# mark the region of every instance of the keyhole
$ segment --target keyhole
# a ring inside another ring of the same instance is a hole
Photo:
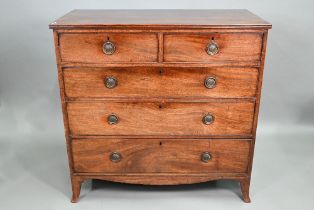
[[[162,146],[162,142],[159,142],[159,145]]]
[[[160,68],[159,73],[161,75],[164,73],[162,68],[161,70]]]
[[[162,109],[163,107],[163,105],[161,103],[159,106],[159,109]]]

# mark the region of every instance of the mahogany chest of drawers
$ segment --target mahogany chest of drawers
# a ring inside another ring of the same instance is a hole
[[[246,10],[74,10],[49,25],[53,29],[66,138],[73,193],[72,202],[77,202],[82,182],[87,179],[97,179],[128,183],[152,185],[172,185],[204,182],[212,180],[227,179],[239,181],[245,202],[250,202],[249,191],[264,64],[268,29],[272,26]]]

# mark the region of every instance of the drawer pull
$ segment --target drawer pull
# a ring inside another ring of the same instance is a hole
[[[120,153],[116,152],[112,152],[110,155],[110,159],[111,161],[116,163],[117,162],[121,161],[122,157]]]
[[[214,116],[210,114],[208,114],[204,116],[202,120],[205,125],[208,125],[214,122]]]
[[[216,55],[219,51],[219,47],[217,43],[213,41],[207,45],[206,51],[208,55],[213,56],[211,55]]]
[[[110,41],[106,41],[103,45],[103,50],[104,54],[109,55],[111,55],[115,52],[116,48],[114,43]]]
[[[118,81],[115,77],[109,76],[105,78],[104,82],[105,86],[109,89],[115,88],[118,84]]]
[[[110,114],[112,115],[109,115],[107,119],[109,124],[112,125],[114,125],[118,123],[119,119],[115,114]]]
[[[210,161],[208,160],[211,160],[212,157],[210,153],[208,152],[203,152],[201,155],[201,161],[206,163]]]
[[[204,82],[205,87],[209,89],[211,89],[215,87],[216,85],[216,79],[213,77],[207,77]]]

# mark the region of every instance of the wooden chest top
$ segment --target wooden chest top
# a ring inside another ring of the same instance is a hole
[[[271,24],[265,21],[247,10],[241,9],[227,10],[74,10],[50,24],[50,28],[95,28],[99,27],[122,28],[137,28],[141,27],[164,28],[236,28],[240,27],[249,28],[263,28],[267,29],[271,28]]]

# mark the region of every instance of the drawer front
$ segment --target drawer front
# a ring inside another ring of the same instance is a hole
[[[60,34],[60,51],[62,62],[94,63],[98,63],[133,62],[153,62],[157,60],[158,44],[157,34],[108,34],[98,33],[88,34],[83,33],[81,34]],[[105,54],[103,47],[108,40],[113,44],[114,48],[108,44],[106,49],[109,54]]]
[[[238,102],[180,103],[170,102],[172,103],[136,102],[78,102],[68,103],[68,116],[71,133],[75,135],[191,135],[202,136],[221,135],[251,135],[254,109],[254,102]]]
[[[227,33],[225,34],[189,34],[191,35],[183,34],[169,34],[164,36],[164,61],[169,62],[186,62],[219,63],[223,62],[226,64],[240,62],[246,62],[254,64],[260,61],[262,40],[262,34],[256,33]],[[207,53],[209,44],[211,46],[208,53]]]
[[[68,68],[64,69],[65,92],[68,97],[111,97],[115,98],[126,97],[169,97],[173,98],[180,97],[215,97],[219,98],[254,97],[256,92],[258,73],[257,69],[253,68],[160,68],[138,67],[136,68]]]
[[[74,172],[105,173],[200,173],[223,172],[234,172],[243,173],[247,171],[249,159],[251,140],[234,140],[230,139],[226,140],[198,140],[176,139],[178,140],[138,139],[73,139],[72,144],[74,167]]]

